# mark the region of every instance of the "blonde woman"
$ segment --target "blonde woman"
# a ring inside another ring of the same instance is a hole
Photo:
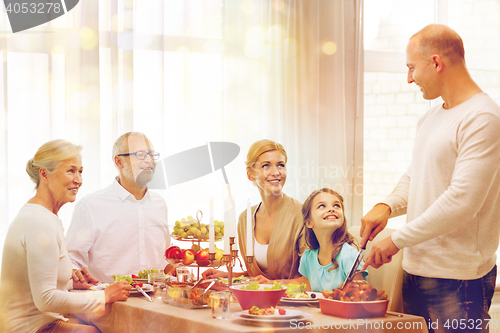
[[[31,179],[36,185],[36,194],[25,204],[9,226],[3,252],[0,298],[8,324],[6,331],[19,333],[30,332],[100,332],[94,327],[70,321],[59,313],[88,312],[103,313],[105,304],[126,300],[129,294],[130,286],[127,282],[118,282],[102,291],[90,291],[83,293],[69,293],[68,289],[71,285],[71,279],[80,283],[93,283],[97,281],[85,270],[72,272],[72,266],[64,239],[63,225],[57,214],[59,210],[65,203],[75,201],[77,193],[82,183],[82,164],[80,152],[82,148],[64,140],[53,140],[41,146],[33,158],[28,161],[26,170]]]
[[[268,283],[272,280],[293,279],[301,277],[298,271],[300,256],[306,248],[302,227],[303,223],[301,210],[302,204],[298,201],[284,194],[283,189],[287,175],[286,171],[287,153],[282,145],[273,141],[265,139],[254,142],[247,153],[246,168],[248,179],[258,188],[262,201],[251,208],[252,224],[254,232],[254,262],[246,265],[247,271],[238,274],[253,277],[260,283]],[[238,237],[241,254],[245,259],[246,251],[247,210],[240,214],[238,224]],[[219,277],[227,277],[227,273],[210,269],[203,273],[204,278]]]

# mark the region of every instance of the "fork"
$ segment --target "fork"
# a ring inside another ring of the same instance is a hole
[[[151,298],[139,285],[136,285],[135,288],[143,294],[148,301],[153,302],[155,301],[152,299]]]

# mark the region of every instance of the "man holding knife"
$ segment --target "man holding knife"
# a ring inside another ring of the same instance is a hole
[[[389,218],[407,213],[407,224],[373,246],[365,261],[364,270],[369,266],[377,268],[388,262],[400,249],[404,249],[403,267],[404,271],[403,296],[405,312],[426,317],[430,331],[451,331],[458,328],[462,331],[487,330],[489,308],[494,291],[496,276],[496,252],[499,243],[500,225],[500,108],[472,79],[466,67],[462,40],[456,32],[444,25],[430,24],[410,38],[407,48],[408,83],[414,83],[421,88],[424,98],[429,100],[441,97],[445,103],[433,107],[425,113],[418,123],[411,164],[391,194],[362,218],[361,247],[376,236],[386,225]]]

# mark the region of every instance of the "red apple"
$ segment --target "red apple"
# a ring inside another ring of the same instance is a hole
[[[182,251],[182,261],[184,265],[189,265],[193,263],[195,259],[196,253],[191,249],[186,249]]]
[[[207,266],[210,264],[210,260],[208,260],[209,256],[209,252],[206,250],[201,250],[196,253],[196,260],[198,265],[201,266]]]
[[[171,257],[171,250],[175,249],[179,249],[179,250],[181,249],[177,246],[170,246],[165,252],[165,257],[168,259],[172,258]]]
[[[179,248],[174,248],[176,249],[172,249],[169,253],[170,259],[175,259],[177,263],[182,257],[182,250]]]

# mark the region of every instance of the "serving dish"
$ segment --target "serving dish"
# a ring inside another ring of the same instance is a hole
[[[249,310],[252,306],[256,306],[259,308],[263,308],[276,307],[282,296],[285,294],[286,288],[281,289],[277,290],[250,290],[240,289],[243,287],[240,285],[236,286],[231,286],[230,289],[238,301],[243,310]],[[267,288],[274,286],[270,284],[261,284],[260,289]]]
[[[162,298],[163,302],[169,304],[191,309],[198,309],[210,307],[209,306],[211,290],[207,290],[205,293],[205,289],[201,287],[194,287],[188,284],[167,284],[166,287],[162,291]]]
[[[324,298],[319,298],[319,303],[321,311],[324,314],[346,318],[360,318],[383,317],[387,311],[388,304],[388,300],[367,301],[357,302],[352,302],[342,301]]]

